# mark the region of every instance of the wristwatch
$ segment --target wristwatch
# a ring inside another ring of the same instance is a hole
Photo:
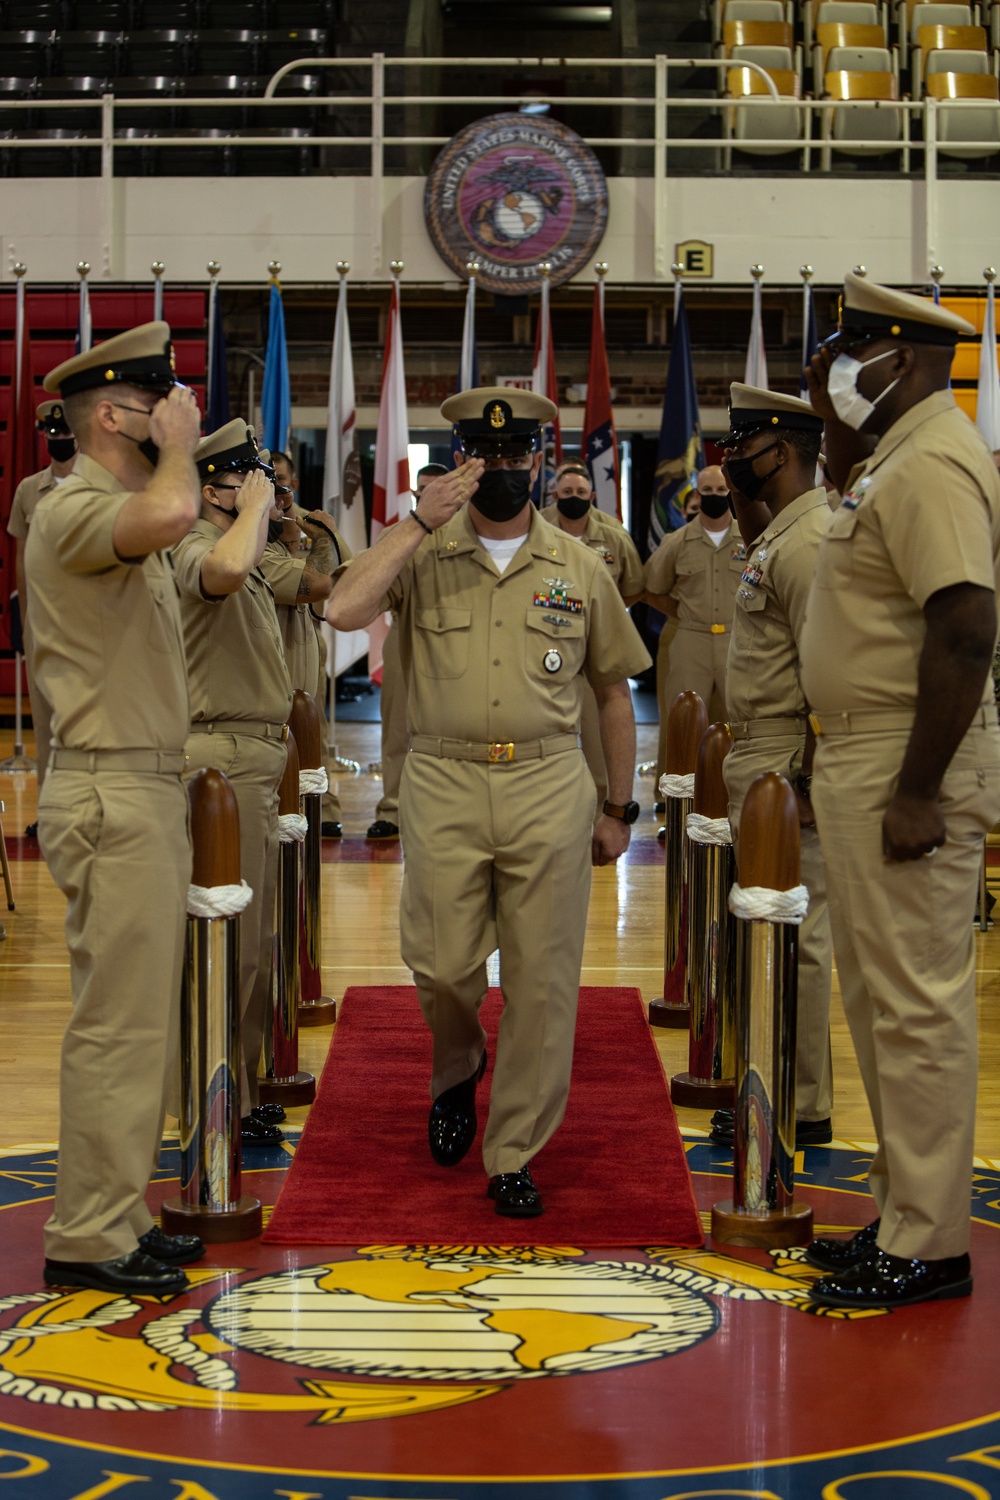
[[[794,787],[805,800],[811,800],[812,775],[801,772],[794,779]]]
[[[603,813],[618,819],[629,825],[634,824],[640,815],[640,805],[634,800],[622,804],[615,804],[605,800],[603,804]]]

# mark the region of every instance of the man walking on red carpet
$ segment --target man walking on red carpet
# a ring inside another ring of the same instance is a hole
[[[430,1150],[443,1166],[463,1159],[476,1135],[475,1091],[487,1061],[479,1010],[487,989],[487,958],[499,946],[504,1001],[483,1154],[497,1213],[526,1218],[544,1211],[528,1165],[563,1119],[568,1092],[591,863],[609,864],[625,852],[639,808],[631,799],[636,732],[627,678],[649,666],[649,658],[600,557],[544,522],[528,503],[541,456],[532,452],[541,424],[553,420],[557,409],[545,397],[504,387],[467,391],[444,402],[441,413],[458,427],[464,453],[456,471],[431,481],[415,509],[341,572],[326,615],[337,629],[361,629],[387,608],[396,612],[412,734],[400,792],[400,818],[405,857],[400,948],[414,974],[423,1013],[434,1039]],[[595,689],[610,798],[594,823],[594,787],[579,746],[583,678]]]

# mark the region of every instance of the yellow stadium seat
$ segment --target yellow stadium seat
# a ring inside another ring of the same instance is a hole
[[[816,40],[813,52],[814,82],[815,93],[820,93],[829,53],[833,48],[885,48],[885,35],[882,27],[874,24],[853,24],[837,22],[822,22],[816,28]]]
[[[899,87],[897,75],[890,71],[858,71],[839,70],[825,73],[824,92],[829,99],[841,101],[844,107],[822,111],[822,170],[830,170],[832,149],[852,155],[877,155],[890,151],[901,142],[905,154],[909,138],[906,111],[882,108],[885,103],[899,100]],[[855,144],[870,141],[874,144]]]

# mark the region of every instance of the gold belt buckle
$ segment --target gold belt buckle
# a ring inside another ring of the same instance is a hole
[[[808,719],[809,724],[812,729],[814,734],[818,739],[822,734],[822,730],[821,723],[818,717],[815,713],[810,712]]]
[[[515,757],[515,747],[513,742],[491,742],[488,746],[488,763],[497,763],[513,761]]]
[[[719,623],[713,623],[710,628],[710,633],[715,634],[722,634],[726,632],[726,625]]]

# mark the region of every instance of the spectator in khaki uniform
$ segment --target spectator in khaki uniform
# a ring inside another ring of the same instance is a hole
[[[723,442],[726,470],[748,556],[737,594],[725,686],[734,742],[724,766],[731,824],[737,846],[741,806],[755,777],[774,771],[792,780],[799,801],[802,881],[809,890],[809,912],[799,931],[796,1072],[796,1145],[829,1143],[833,1094],[829,1026],[832,956],[825,869],[810,803],[810,780],[803,763],[807,732],[807,708],[800,680],[799,643],[819,545],[831,518],[824,488],[813,485],[823,423],[807,402],[740,384],[731,385],[730,434]],[[712,1139],[727,1144],[732,1142],[732,1111],[712,1130]],[[758,453],[767,450],[766,460],[758,467]]]
[[[25,661],[34,734],[38,793],[43,786],[50,745],[51,706],[37,683],[33,666],[33,640],[28,616],[24,558],[27,535],[38,501],[72,472],[77,452],[76,441],[66,421],[62,401],[48,400],[36,408],[37,429],[44,435],[51,460],[46,469],[22,479],[14,494],[7,529],[16,542],[15,570],[24,642]],[[37,821],[24,830],[27,837],[37,837]]]
[[[1000,815],[1000,736],[989,676],[997,625],[995,594],[1000,552],[1000,479],[979,433],[957,407],[948,383],[956,339],[974,329],[946,308],[848,274],[840,329],[806,368],[812,403],[826,423],[826,450],[832,476],[843,496],[820,547],[801,645],[802,680],[817,740],[812,798],[828,872],[830,914],[840,987],[879,1143],[868,1177],[880,1218],[849,1240],[814,1240],[808,1259],[830,1272],[811,1289],[815,1300],[835,1306],[880,1307],[968,1295],[973,1285],[968,1250],[977,1071],[975,952],[972,922],[984,836]]]
[[[259,1105],[258,1070],[269,1016],[278,849],[278,788],[286,763],[285,743],[292,691],[272,594],[259,566],[275,501],[269,470],[262,467],[252,428],[236,418],[200,443],[194,456],[202,486],[201,516],[173,551],[189,673],[191,718],[186,747],[189,774],[212,765],[230,779],[239,809],[241,874],[254,893],[241,918],[240,1006],[241,1018],[241,1133],[244,1146],[268,1145],[282,1139],[274,1121],[283,1117],[281,1106]]]
[[[341,629],[361,628],[387,607],[397,610],[412,737],[401,785],[401,828],[405,854],[400,943],[434,1039],[430,1144],[435,1159],[445,1166],[461,1160],[476,1135],[475,1088],[485,1064],[485,1036],[477,1015],[487,987],[487,958],[499,945],[505,1002],[482,1155],[497,1213],[513,1217],[537,1216],[544,1208],[528,1165],[562,1121],[567,1096],[590,877],[588,855],[603,865],[623,854],[638,807],[631,799],[636,735],[627,678],[650,662],[600,556],[553,529],[530,508],[530,487],[542,457],[531,452],[540,426],[556,414],[552,402],[528,392],[483,387],[448,399],[441,413],[458,428],[466,459],[456,471],[429,483],[420,504],[339,576],[327,615]],[[582,676],[586,675],[597,695],[611,801],[594,823],[594,787],[579,749]]]
[[[63,1041],[60,1077],[60,1142],[54,1208],[45,1230],[45,1282],[132,1294],[175,1295],[188,1286],[181,1265],[203,1254],[195,1236],[168,1236],[153,1224],[144,1193],[158,1159],[164,1112],[177,1091],[181,973],[191,860],[182,772],[189,703],[178,604],[166,550],[187,531],[197,513],[197,477],[192,459],[201,422],[193,394],[174,384],[168,325],[156,321],[111,339],[55,368],[44,388],[60,397],[81,451],[74,473],[42,498],[28,531],[25,564],[37,679],[53,708],[53,746],[39,804],[39,837],[49,870],[67,897],[66,928],[74,1006]]]
[[[543,519],[579,540],[602,558],[626,606],[630,606],[644,595],[643,566],[633,540],[620,522],[598,509],[589,471],[582,464],[564,463],[557,468],[553,490],[554,502],[541,511]],[[597,790],[597,808],[602,807],[607,793],[607,779],[600,737],[596,698],[585,680],[581,726],[582,749]]]

